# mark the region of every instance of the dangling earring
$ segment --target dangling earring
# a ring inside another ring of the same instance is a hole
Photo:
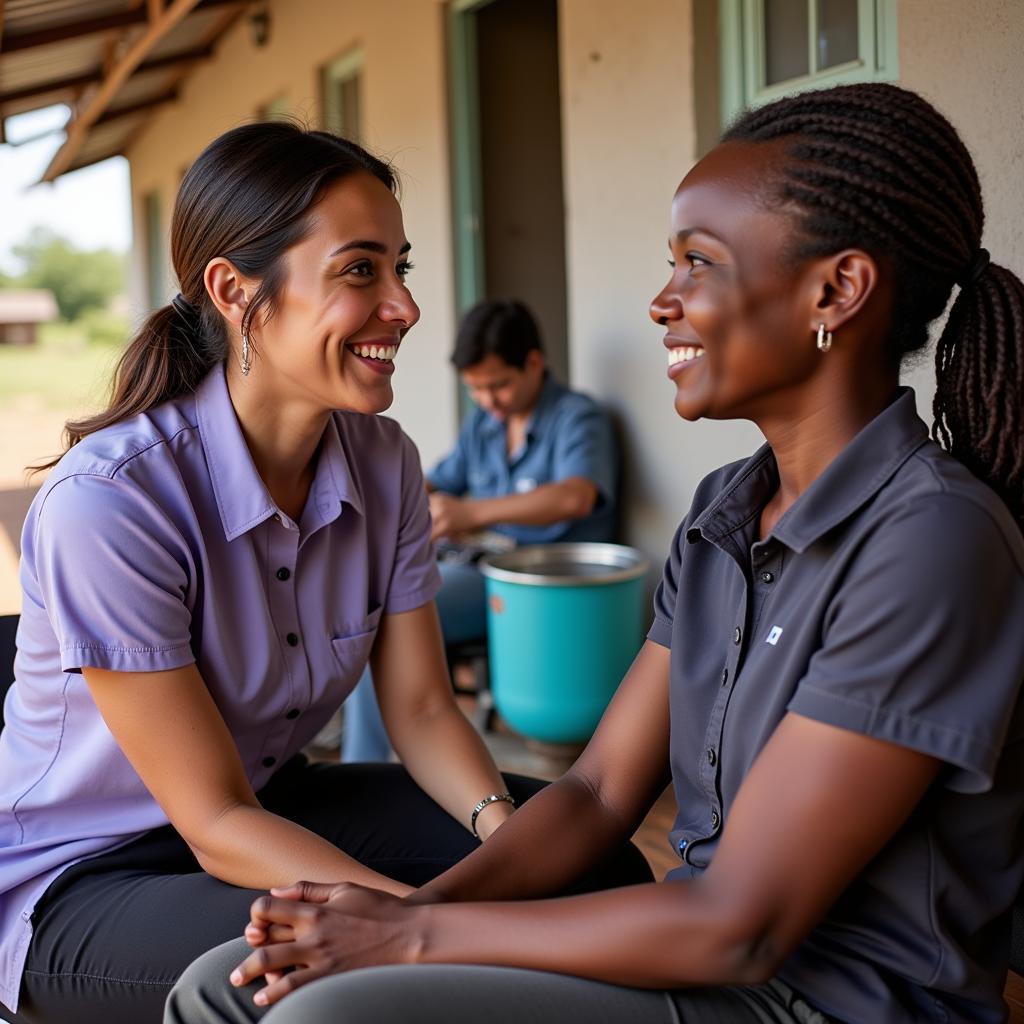
[[[243,376],[247,376],[251,368],[251,360],[249,336],[247,331],[242,331],[242,338],[241,361],[241,372]]]
[[[833,335],[831,331],[827,331],[824,323],[820,323],[817,333],[817,347],[820,352],[825,353],[829,351],[832,345]]]

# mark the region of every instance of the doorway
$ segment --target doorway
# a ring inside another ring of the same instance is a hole
[[[557,0],[456,0],[451,7],[451,101],[457,297],[459,315],[480,299],[516,298],[525,302],[538,318],[550,368],[563,380],[568,380],[566,273]]]

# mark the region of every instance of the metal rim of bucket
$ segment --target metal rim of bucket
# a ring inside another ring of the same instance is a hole
[[[639,550],[623,545],[593,542],[577,542],[525,546],[505,553],[486,556],[478,563],[481,572],[491,579],[510,583],[540,586],[594,586],[628,581],[644,576],[650,564]],[[573,560],[592,565],[607,565],[608,573],[598,576],[554,575],[531,571],[547,564]]]

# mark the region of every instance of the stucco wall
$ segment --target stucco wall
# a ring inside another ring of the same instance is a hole
[[[364,142],[395,162],[402,179],[402,204],[415,267],[409,282],[423,316],[403,347],[395,379],[396,400],[391,412],[414,438],[427,462],[448,447],[456,429],[455,381],[447,362],[454,330],[443,10],[439,0],[388,0],[387,4],[337,0],[303,0],[299,17],[296,4],[277,0],[270,4],[272,26],[269,46],[254,47],[245,17],[227,34],[214,59],[190,77],[179,101],[157,115],[129,152],[136,225],[142,225],[140,197],[157,188],[164,202],[164,227],[169,225],[174,193],[183,171],[207,143],[218,134],[253,117],[259,107],[280,96],[287,97],[292,111],[316,127],[319,116],[319,68],[357,45],[365,54],[362,85]],[[136,304],[144,305],[140,257],[136,254]]]
[[[986,213],[983,242],[995,262],[1005,265],[1024,279],[1024,3],[1019,0],[973,0],[969,4],[949,0],[899,0],[899,58],[900,84],[924,94],[955,125],[973,156],[981,182]],[[934,382],[933,363],[930,358],[905,376],[917,392],[919,412],[929,421]]]
[[[685,513],[695,486],[710,469],[757,446],[759,434],[746,424],[684,423],[673,410],[674,385],[668,380],[663,331],[649,320],[648,304],[667,279],[669,207],[675,188],[696,158],[691,0],[563,0],[561,33],[571,352],[572,382],[610,405],[620,420],[626,452],[627,538],[647,552],[660,569],[675,527]]]

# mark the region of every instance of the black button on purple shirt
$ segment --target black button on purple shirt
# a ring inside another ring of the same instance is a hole
[[[281,581],[286,581],[290,578],[291,574],[290,570],[286,567],[282,567],[277,570],[276,575],[277,579]]]

